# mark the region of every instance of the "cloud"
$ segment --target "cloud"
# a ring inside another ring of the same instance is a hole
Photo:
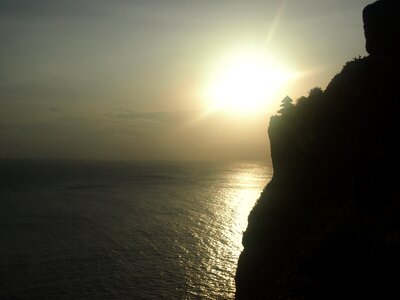
[[[85,88],[85,83],[57,76],[38,76],[35,78],[31,78],[24,80],[14,80],[7,82],[1,82],[1,76],[0,79],[0,98],[14,102],[21,99],[24,103],[37,101],[38,102],[45,102],[65,99],[69,101],[75,100],[79,98],[78,96],[83,97],[90,95],[94,93],[90,88]]]
[[[94,6],[92,1],[85,0],[75,1],[47,0],[37,0],[33,1],[29,0],[2,0],[1,5],[0,16],[8,16],[33,17],[43,17],[48,16],[52,17],[57,16],[88,16],[93,15],[93,10]],[[96,1],[101,2],[105,1]]]
[[[125,110],[121,110],[104,114],[105,120],[111,124],[116,131],[127,133],[135,133],[135,135],[141,135],[145,134],[150,136],[153,135],[159,136],[182,130],[188,127],[194,120],[198,118],[201,112],[197,111],[164,111],[144,112],[140,112]]]
[[[81,115],[70,114],[64,109],[56,114],[51,111],[47,105],[47,117],[13,119],[8,121],[7,130],[1,130],[0,144],[10,145],[5,149],[0,149],[0,156],[5,156],[15,155],[24,156],[28,155],[54,157],[68,157],[120,159],[228,159],[252,157],[262,157],[267,151],[264,138],[265,134],[265,124],[255,123],[249,125],[222,112],[209,115],[201,119],[201,111],[166,111],[140,112],[129,110],[116,110],[101,114]]]
[[[161,123],[165,124],[170,123],[178,123],[189,120],[195,116],[199,115],[201,113],[198,111],[165,111],[145,112],[141,112],[122,110],[117,112],[106,113],[105,116],[112,120],[120,121],[131,120],[138,120],[156,123]]]

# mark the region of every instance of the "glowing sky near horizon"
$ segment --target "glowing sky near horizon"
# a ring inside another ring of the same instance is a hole
[[[266,134],[269,116],[275,113],[281,99],[287,95],[295,99],[306,94],[313,86],[325,87],[346,61],[360,55],[365,55],[361,11],[370,1],[287,0],[261,1],[209,0],[129,1],[125,0],[105,1],[0,0],[0,157],[83,158],[110,159],[268,159],[268,144]],[[237,49],[252,49],[253,55],[242,51],[238,58],[230,59]]]

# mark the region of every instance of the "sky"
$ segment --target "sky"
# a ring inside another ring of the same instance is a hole
[[[0,158],[102,159],[111,160],[268,160],[270,155],[267,128],[269,119],[279,108],[280,101],[287,95],[294,99],[307,94],[310,89],[317,86],[325,88],[332,77],[340,71],[345,62],[357,57],[366,55],[361,15],[363,7],[374,1],[354,0],[272,0],[268,1],[202,0],[70,0],[0,0]],[[224,106],[210,95],[210,85],[226,98],[249,92],[241,82],[259,80],[263,75],[263,85],[273,87],[275,91],[249,110],[246,106],[250,100],[233,109],[225,98]],[[242,73],[250,72],[235,81],[228,81],[238,69],[238,54],[245,62],[250,53],[261,53],[276,67],[291,75],[278,85],[273,84],[274,73],[266,77],[255,67],[240,69]],[[223,81],[230,90],[221,92]]]

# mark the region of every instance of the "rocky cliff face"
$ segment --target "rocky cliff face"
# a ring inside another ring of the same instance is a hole
[[[286,110],[279,116],[272,117],[269,126],[274,175],[249,216],[249,225],[243,237],[244,249],[239,260],[236,277],[237,299],[355,299],[368,298],[383,299],[400,295],[398,289],[400,262],[400,190],[398,182],[400,162],[398,140],[400,136],[400,99],[397,85],[400,81],[400,62],[391,39],[382,40],[378,38],[369,44],[368,28],[366,34],[370,56],[356,59],[345,64],[341,72],[335,76],[325,90],[312,89],[309,96],[300,98],[292,109]],[[396,2],[383,0],[365,9],[363,14],[375,14],[374,7],[378,7],[380,16],[368,25],[377,34],[382,26],[374,27],[385,14],[380,2],[392,8],[386,11],[391,15]]]
[[[400,6],[397,0],[382,0],[366,6],[363,12],[364,29],[366,40],[366,49],[369,54],[377,56],[392,56],[398,54],[400,49],[400,28],[398,24],[399,22],[399,10]]]

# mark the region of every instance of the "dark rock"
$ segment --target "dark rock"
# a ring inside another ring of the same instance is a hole
[[[335,76],[324,91],[318,88],[311,90],[309,96],[300,98],[288,114],[272,117],[268,131],[270,139],[274,174],[248,218],[248,227],[243,237],[244,249],[240,256],[236,276],[236,299],[395,299],[400,297],[398,288],[400,263],[400,189],[398,185],[400,162],[398,140],[400,136],[400,98],[396,88],[400,78],[400,61],[396,55],[382,60],[382,54],[392,53],[385,47],[371,48],[380,49],[377,54],[347,62],[339,74]]]
[[[398,0],[381,0],[365,7],[363,11],[364,30],[366,39],[366,50],[369,54],[382,57],[392,57],[398,54],[400,49],[400,5]]]

